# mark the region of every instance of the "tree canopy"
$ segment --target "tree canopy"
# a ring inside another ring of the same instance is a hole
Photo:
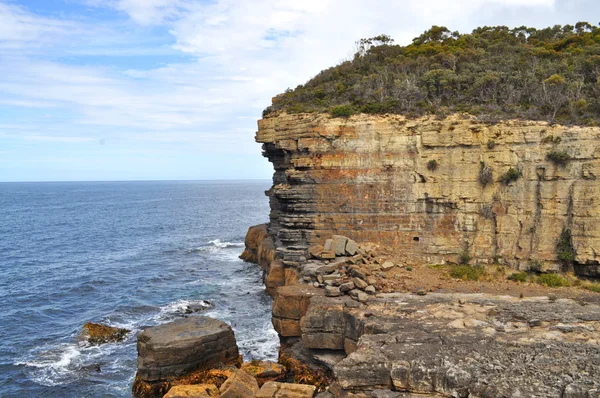
[[[414,116],[429,114],[467,113],[489,121],[518,118],[584,125],[600,125],[600,28],[584,21],[576,24],[538,29],[523,26],[511,29],[505,26],[481,27],[468,34],[461,34],[440,26],[434,26],[405,46],[395,45],[391,37],[382,35],[357,41],[354,58],[323,71],[305,84],[278,96],[273,105],[265,110],[264,114],[283,109],[290,113],[309,112],[330,112],[335,116],[343,117],[356,113],[398,113]]]

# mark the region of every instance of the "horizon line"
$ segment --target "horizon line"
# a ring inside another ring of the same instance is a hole
[[[225,182],[244,181],[271,181],[271,178],[223,178],[219,179],[137,179],[125,180],[127,179],[119,180],[39,180],[17,181],[0,181],[0,184],[23,183],[81,183],[104,182],[217,182],[221,181]]]

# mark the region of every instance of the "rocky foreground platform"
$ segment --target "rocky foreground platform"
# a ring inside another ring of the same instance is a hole
[[[434,293],[425,290],[408,293],[385,293],[379,288],[391,266],[365,249],[365,245],[357,245],[355,254],[335,249],[334,239],[310,255],[316,258],[297,266],[286,266],[283,273],[276,270],[276,275],[296,274],[296,278],[281,278],[274,294],[273,323],[282,341],[281,360],[285,361],[294,358],[314,369],[330,376],[330,383],[320,397],[413,397],[422,396],[455,397],[538,397],[584,398],[600,397],[600,305],[594,300],[565,298],[563,294],[534,297],[505,296],[496,294]],[[271,264],[262,263],[266,281],[275,279],[268,273],[280,264],[276,257]],[[249,240],[256,252],[260,252],[260,242]]]

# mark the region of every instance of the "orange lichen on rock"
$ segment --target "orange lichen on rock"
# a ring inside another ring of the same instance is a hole
[[[82,331],[79,337],[79,341],[86,341],[92,345],[98,345],[102,344],[122,341],[130,331],[128,329],[112,327],[101,324],[99,324],[88,322],[83,326]]]

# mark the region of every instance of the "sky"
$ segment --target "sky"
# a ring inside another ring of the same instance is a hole
[[[0,0],[0,181],[54,181],[216,179],[270,179],[273,170],[254,141],[257,120],[274,95],[304,83],[323,69],[350,58],[355,40],[386,33],[400,44],[407,44],[434,24],[465,32],[484,25],[531,26],[538,27],[587,21],[596,25],[600,16],[600,0],[583,0],[261,0]]]

